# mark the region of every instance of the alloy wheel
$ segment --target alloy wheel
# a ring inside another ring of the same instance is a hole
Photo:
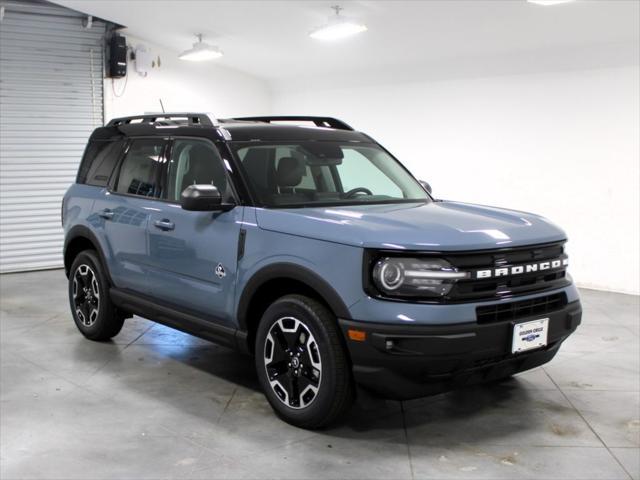
[[[97,277],[92,268],[85,264],[80,264],[74,273],[73,278],[73,301],[76,315],[79,321],[86,327],[91,327],[96,321],[98,317],[100,304],[100,298],[99,287]]]
[[[302,321],[293,317],[284,317],[277,320],[271,327],[266,337],[264,348],[264,361],[267,377],[273,391],[282,403],[293,409],[300,409],[309,406],[317,397],[322,379],[322,363],[318,344],[310,330]]]

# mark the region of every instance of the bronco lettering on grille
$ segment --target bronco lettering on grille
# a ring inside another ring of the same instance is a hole
[[[540,262],[490,269],[477,270],[472,273],[471,277],[475,279],[482,279],[502,277],[527,273],[542,272],[548,270],[554,270],[559,268],[568,266],[569,262],[567,257],[562,259],[547,260]]]

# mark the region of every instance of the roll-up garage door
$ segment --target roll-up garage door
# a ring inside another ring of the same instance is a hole
[[[87,139],[94,128],[103,124],[103,66],[105,23],[94,19],[87,29],[87,17],[77,12],[45,2],[21,0],[0,3],[4,8],[4,15],[0,23],[0,272],[7,272],[62,267],[63,234],[60,222],[61,200],[65,191],[74,180]]]

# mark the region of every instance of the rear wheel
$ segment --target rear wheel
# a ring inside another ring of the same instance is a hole
[[[77,255],[70,269],[69,282],[69,298],[71,310],[76,326],[84,336],[92,340],[101,341],[108,340],[119,333],[124,323],[124,317],[111,302],[108,290],[108,282],[102,266],[95,252],[91,250],[85,250]]]
[[[332,423],[348,410],[352,403],[354,395],[354,388],[346,352],[334,317],[325,306],[313,299],[300,295],[288,295],[274,302],[264,313],[257,333],[255,354],[258,377],[267,398],[275,412],[288,423],[304,428],[320,428]]]

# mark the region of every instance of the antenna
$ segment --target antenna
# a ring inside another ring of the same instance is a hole
[[[161,108],[163,113],[166,113],[164,108],[163,103],[161,98],[159,98],[159,102],[161,106]]]

